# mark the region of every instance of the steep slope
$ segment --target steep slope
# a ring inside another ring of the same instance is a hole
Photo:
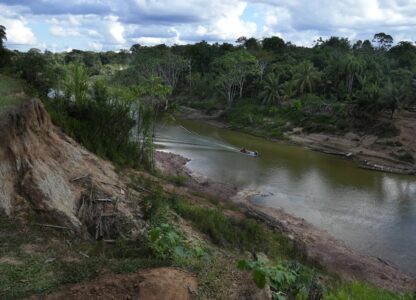
[[[32,99],[1,113],[0,118],[0,209],[8,215],[17,215],[32,210],[42,215],[42,219],[71,229],[77,232],[88,230],[90,234],[96,237],[104,237],[114,231],[120,222],[120,217],[129,219],[136,229],[139,226],[127,205],[127,195],[126,190],[111,164],[93,155],[54,127],[42,103],[36,99]]]

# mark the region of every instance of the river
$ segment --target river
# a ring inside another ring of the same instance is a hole
[[[305,219],[316,226],[327,231],[340,240],[366,254],[377,256],[397,266],[404,271],[416,275],[416,177],[375,172],[358,168],[356,164],[341,158],[255,137],[245,134],[213,126],[203,122],[180,120],[177,124],[159,125],[157,133],[157,144],[165,150],[191,159],[187,166],[192,170],[215,180],[230,183],[243,188],[256,189],[260,193],[254,200],[265,206],[282,208],[287,212]],[[252,157],[239,153],[238,149],[243,147],[260,152],[260,157]]]

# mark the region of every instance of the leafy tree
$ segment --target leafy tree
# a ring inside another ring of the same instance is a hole
[[[247,50],[252,51],[256,51],[260,50],[261,47],[257,39],[253,38],[250,38],[245,41],[244,46]]]
[[[346,81],[346,88],[349,94],[352,92],[354,83],[359,77],[362,73],[364,69],[364,61],[352,55],[347,55],[343,63],[343,70],[345,75]]]
[[[382,32],[374,35],[373,40],[373,42],[377,44],[379,49],[384,50],[389,50],[393,44],[393,40],[394,41],[392,36]]]
[[[169,51],[163,58],[160,62],[159,68],[159,72],[167,85],[171,87],[173,91],[176,87],[180,77],[184,71],[188,68],[188,61],[182,57],[174,54]]]
[[[141,45],[139,44],[135,44],[131,46],[130,51],[134,54],[138,53],[139,49],[140,51]]]
[[[246,44],[247,38],[244,36],[240,36],[242,37],[237,38],[236,42],[235,40],[236,43],[241,45],[244,46],[245,42]]]
[[[279,37],[275,36],[268,38],[264,38],[262,42],[262,48],[265,50],[276,52],[280,52],[281,51],[285,48],[285,44],[284,40]]]
[[[355,93],[350,112],[354,118],[364,118],[373,119],[380,110],[380,104],[381,88],[378,82],[369,78],[371,77],[361,76],[360,81],[362,88]]]
[[[244,85],[248,76],[258,74],[258,63],[256,58],[245,50],[238,50],[240,51],[231,52],[221,57],[214,62],[218,75],[219,73],[217,84],[220,88],[221,93],[226,96],[228,106],[232,105],[235,98],[239,93],[240,99],[243,94]]]
[[[17,62],[19,72],[21,72],[21,77],[29,83],[33,87],[39,91],[42,95],[46,95],[48,90],[51,85],[51,81],[54,74],[51,74],[48,70],[50,66],[51,61],[48,61],[39,49],[33,48],[28,51],[21,56],[18,56],[18,64]]]
[[[315,47],[320,48],[331,48],[337,50],[345,51],[349,51],[351,49],[351,45],[348,39],[349,38],[342,38],[333,36],[326,40],[321,39],[323,38],[318,39],[315,45]]]
[[[370,51],[374,49],[373,46],[369,40],[365,40],[362,45],[361,49],[368,51]]]
[[[4,47],[3,43],[7,40],[6,31],[6,30],[5,26],[1,25],[0,26],[0,49]]]
[[[393,82],[389,79],[383,90],[381,94],[380,101],[383,108],[388,108],[391,112],[391,116],[390,114],[391,119],[393,118],[394,114],[398,107],[402,102],[405,98],[405,94],[404,87],[403,85],[393,84]]]
[[[65,82],[65,94],[68,99],[73,99],[77,104],[82,105],[86,103],[88,94],[88,75],[85,67],[78,63],[73,63],[68,66],[67,75]]]
[[[295,73],[293,79],[293,83],[298,94],[302,95],[306,93],[312,93],[317,85],[321,79],[321,74],[313,65],[310,61],[304,61],[295,67]]]
[[[156,50],[149,48],[141,49],[136,53],[135,68],[140,79],[147,81],[152,78],[158,77],[163,79],[166,85],[170,87],[172,91],[175,90],[181,76],[189,67],[189,61],[179,55],[173,53],[164,47],[161,46]],[[168,98],[166,98],[166,104],[165,109],[168,109]]]
[[[162,79],[158,77],[152,77],[147,80],[141,82],[134,90],[136,95],[135,100],[133,103],[132,109],[135,115],[136,123],[136,137],[139,142],[138,160],[143,165],[152,170],[154,167],[154,145],[155,127],[158,109],[164,100],[172,93],[172,88],[164,84]]]
[[[404,41],[400,42],[389,50],[388,55],[394,59],[397,64],[400,68],[407,68],[411,70],[415,68],[416,66],[416,46],[412,43],[407,41]]]

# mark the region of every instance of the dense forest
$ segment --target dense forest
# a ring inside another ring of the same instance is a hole
[[[195,44],[167,46],[163,44],[151,47],[135,44],[128,50],[97,52],[75,50],[65,53],[54,53],[33,48],[26,52],[11,51],[1,47],[1,72],[25,79],[32,92],[46,101],[55,121],[89,148],[104,156],[124,163],[137,147],[127,147],[129,134],[134,126],[142,142],[140,160],[151,164],[151,159],[145,150],[151,147],[152,125],[145,126],[137,123],[154,120],[158,111],[174,111],[180,104],[201,109],[207,112],[222,111],[221,117],[232,126],[259,130],[269,137],[281,138],[284,131],[299,126],[310,132],[344,132],[348,130],[379,131],[383,134],[394,134],[394,129],[385,120],[393,117],[397,109],[414,110],[416,105],[416,47],[412,42],[402,41],[395,43],[392,36],[379,32],[370,40],[352,42],[346,38],[332,37],[326,40],[318,39],[311,48],[297,46],[276,36],[259,39],[242,37],[234,43],[210,44],[204,41]],[[2,27],[2,41],[6,39],[6,28]],[[378,126],[383,115],[383,126]]]

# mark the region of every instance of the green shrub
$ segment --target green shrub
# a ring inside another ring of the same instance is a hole
[[[288,299],[297,299],[301,300],[312,299],[317,300],[322,299],[323,291],[322,287],[317,283],[315,277],[312,272],[301,265],[297,264],[280,263],[276,265],[271,265],[269,261],[262,260],[252,261],[244,260],[239,262],[239,268],[245,270],[251,271],[253,279],[256,284],[259,288],[264,288],[266,284],[268,284],[272,292],[273,299],[283,300]]]
[[[233,249],[240,249],[241,251],[262,252],[275,257],[280,255],[289,253],[289,244],[286,238],[265,228],[256,221],[252,219],[243,219],[239,220],[227,217],[220,210],[195,206],[190,205],[183,201],[178,201],[174,207],[175,211],[186,219],[191,221],[198,230],[208,235],[215,244]]]
[[[356,282],[354,283],[347,284],[340,289],[327,295],[325,298],[327,300],[380,300],[414,300],[415,296],[389,292],[378,288],[372,287],[368,285],[363,283]]]
[[[164,223],[151,229],[148,235],[148,240],[149,246],[153,251],[156,257],[156,258],[165,260],[169,259],[173,259],[176,257],[183,258],[187,255],[187,251],[183,245],[183,239],[181,235],[168,224]]]
[[[120,165],[137,166],[138,155],[137,151],[138,147],[136,143],[131,141],[130,135],[131,131],[135,124],[134,120],[130,116],[130,111],[128,107],[120,103],[114,102],[103,102],[88,101],[85,103],[72,103],[60,100],[47,101],[47,107],[53,122],[60,127],[69,135],[79,142],[89,150],[106,159],[108,159]]]
[[[207,258],[208,254],[203,247],[191,247],[185,244],[183,236],[177,231],[168,223],[162,223],[162,224],[155,226],[149,231],[148,236],[148,247],[152,250],[154,255],[156,259],[163,260],[172,260],[180,263],[188,259],[198,259]]]

